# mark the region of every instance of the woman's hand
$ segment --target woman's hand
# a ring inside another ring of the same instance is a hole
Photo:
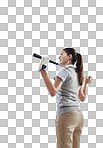
[[[45,70],[47,65],[49,61],[49,57],[47,56],[43,57],[42,56],[41,62],[39,66],[39,67],[38,71]]]
[[[92,81],[92,77],[90,76],[88,77],[86,77],[84,86],[83,91],[81,87],[79,90],[78,96],[80,100],[81,101],[83,101],[81,102],[85,101],[87,94],[87,84],[91,82]]]
[[[88,77],[86,77],[85,82],[86,84],[91,83],[92,79],[92,77],[90,76]]]

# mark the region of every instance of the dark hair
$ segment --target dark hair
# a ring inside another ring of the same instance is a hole
[[[69,55],[70,54],[72,54],[72,62],[73,66],[76,61],[76,71],[78,75],[78,78],[80,86],[84,85],[83,84],[84,79],[83,74],[83,62],[81,54],[77,53],[75,49],[73,48],[64,48],[66,49],[62,49]]]

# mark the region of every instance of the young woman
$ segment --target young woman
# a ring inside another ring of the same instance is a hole
[[[80,111],[78,102],[78,98],[83,102],[86,98],[87,91],[86,93],[87,85],[90,81],[91,83],[92,77],[90,76],[85,79],[84,86],[83,90],[82,88],[83,82],[84,81],[83,72],[83,67],[82,56],[78,53],[77,53],[75,49],[71,48],[67,48],[63,49],[60,56],[59,55],[60,63],[60,64],[65,66],[69,69],[63,68],[61,68],[58,72],[54,79],[55,81],[53,85],[51,81],[52,80],[50,80],[46,71],[44,69],[47,67],[43,64],[47,64],[49,60],[48,56],[47,58],[44,57],[41,61],[39,68],[39,72],[40,71],[45,83],[47,88],[49,92],[52,97],[56,95],[57,101],[57,107],[56,126],[57,146],[59,148],[79,148],[80,146],[80,138],[83,126],[84,119],[83,118],[82,112]]]

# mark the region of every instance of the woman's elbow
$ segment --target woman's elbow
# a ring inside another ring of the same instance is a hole
[[[54,91],[50,93],[51,97],[54,97],[57,93],[58,92]]]
[[[81,100],[79,101],[84,102],[86,98],[86,97],[83,97],[79,99]]]
[[[79,100],[82,102],[84,102],[84,99]]]
[[[57,94],[54,93],[49,94],[52,96],[50,97],[53,97]]]
[[[82,96],[78,95],[79,100],[82,102],[84,102],[86,98],[86,96]]]

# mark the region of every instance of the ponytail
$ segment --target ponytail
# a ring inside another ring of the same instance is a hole
[[[78,75],[79,85],[82,86],[83,84],[84,79],[83,74],[83,64],[82,57],[79,53],[78,54],[74,48],[64,48],[66,49],[62,49],[69,55],[70,54],[72,54],[72,64],[75,64],[76,62],[76,71]]]
[[[78,77],[80,86],[84,85],[83,84],[84,79],[83,74],[83,65],[82,56],[78,53],[77,52],[77,56],[76,69],[77,74],[78,72]]]

